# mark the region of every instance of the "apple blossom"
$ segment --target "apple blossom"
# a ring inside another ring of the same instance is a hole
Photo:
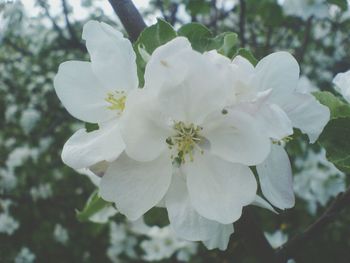
[[[100,126],[98,130],[89,133],[82,129],[78,130],[66,143],[63,149],[62,158],[65,163],[75,169],[79,169],[89,167],[101,161],[114,161],[125,148],[120,132],[120,121],[127,101],[128,95],[138,88],[138,82],[136,64],[136,56],[129,40],[125,39],[122,34],[105,23],[94,21],[90,21],[85,24],[82,37],[86,42],[86,46],[91,58],[91,62],[79,61],[70,61],[62,63],[54,80],[55,90],[60,100],[71,115],[85,122],[96,123]]]
[[[226,85],[226,89],[230,90],[231,94],[228,99],[226,109],[229,113],[237,108],[251,115],[255,122],[259,124],[267,136],[271,138],[271,152],[264,162],[257,165],[257,170],[263,194],[273,205],[281,209],[289,208],[294,206],[294,197],[292,181],[292,173],[289,159],[283,147],[279,145],[285,138],[293,133],[293,127],[299,129],[308,135],[311,142],[315,141],[327,123],[330,117],[329,109],[321,104],[309,93],[300,91],[298,87],[299,79],[299,66],[296,60],[287,52],[277,52],[264,57],[255,67],[245,58],[238,56],[231,61],[214,51],[210,51],[205,54],[221,71],[224,76],[231,76],[232,81]]]
[[[203,55],[193,50],[188,40],[182,37],[177,37],[154,51],[146,67],[144,89],[133,94],[126,109],[122,132],[126,147],[125,152],[116,161],[112,162],[101,180],[100,193],[105,200],[115,202],[118,210],[132,220],[140,218],[143,214],[163,200],[168,211],[171,226],[179,236],[189,240],[202,240],[210,247],[226,248],[229,237],[233,230],[232,223],[240,217],[242,208],[255,200],[257,184],[253,174],[248,165],[255,165],[263,162],[270,150],[270,141],[250,115],[236,109],[227,113],[223,112],[229,91],[223,87],[229,79],[224,78],[216,66]]]

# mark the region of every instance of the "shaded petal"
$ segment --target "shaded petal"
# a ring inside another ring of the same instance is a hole
[[[255,70],[255,74],[253,82],[258,91],[272,89],[272,92],[270,100],[277,104],[278,104],[280,98],[285,97],[296,89],[298,84],[299,75],[300,71],[298,63],[292,55],[287,52],[275,52],[263,58],[256,66]]]
[[[342,73],[338,73],[333,80],[333,82],[335,85],[335,89],[343,96],[346,101],[350,103],[350,69],[349,71]]]
[[[173,177],[168,193],[166,194],[165,201],[167,209],[171,227],[178,236],[186,240],[193,241],[204,241],[210,239],[216,232],[221,224],[217,222],[207,219],[199,215],[193,208],[190,201],[185,180],[184,175],[180,173],[176,173]]]
[[[234,110],[229,110],[227,114],[213,114],[206,118],[202,126],[204,130],[200,133],[209,141],[210,152],[228,161],[248,165],[255,165],[262,162],[267,156],[270,150],[270,141],[267,135],[265,134],[252,117],[245,113]]]
[[[171,84],[171,85],[175,86],[182,82],[185,77],[188,70],[188,66],[186,62],[181,59],[183,57],[183,53],[193,52],[191,45],[187,38],[181,37],[177,37],[172,40],[154,50],[151,57],[146,66],[145,73],[145,88],[154,90],[159,91],[162,86]]]
[[[312,95],[308,94],[297,93],[293,93],[287,97],[281,102],[281,106],[287,114],[292,121],[292,125],[308,135],[310,142],[314,143],[323,130],[330,118],[330,113],[329,108],[319,103]]]
[[[170,157],[164,154],[158,158],[151,162],[138,162],[129,158],[123,153],[115,162],[111,163],[105,174],[101,180],[99,192],[102,198],[107,201],[114,202],[121,213],[125,215],[131,220],[135,220],[139,218],[150,209],[159,203],[167,191],[171,181],[172,167]]]
[[[180,44],[185,47],[177,53],[159,60],[157,63],[149,63],[149,81],[146,80],[145,89],[152,89],[152,86],[157,86],[158,94],[157,100],[164,113],[172,119],[176,121],[181,121],[188,123],[200,124],[207,115],[214,111],[221,111],[225,105],[228,93],[227,89],[222,88],[225,84],[225,79],[221,77],[219,68],[214,65],[207,57],[193,50],[188,48],[188,40],[182,40],[184,38],[176,38],[162,47],[164,49],[169,45],[181,40],[184,44]],[[158,78],[163,80],[153,80],[158,83],[151,85],[151,78]]]
[[[86,46],[91,58],[93,70],[100,81],[106,90],[110,91],[119,90],[127,91],[138,87],[138,83],[136,63],[136,56],[133,50],[131,42],[127,39],[123,37],[121,33],[105,23],[91,20],[84,25],[82,37],[86,42]]]
[[[287,154],[282,146],[274,144],[271,148],[271,153],[264,162],[256,167],[258,172],[261,189],[264,195],[272,205],[281,209],[285,209],[293,207],[295,203],[295,199],[293,190],[292,173],[290,162]]]
[[[106,91],[101,88],[101,85],[94,75],[91,67],[91,63],[79,61],[68,61],[60,64],[58,72],[54,79],[54,85],[57,95],[69,113],[76,118],[86,122],[97,123],[105,121],[115,117],[115,113],[107,108],[110,105],[104,100],[107,96]]]
[[[217,229],[210,239],[203,242],[205,246],[209,249],[213,249],[217,248],[223,251],[226,250],[230,239],[231,234],[234,232],[233,224],[219,224],[218,228]]]
[[[151,96],[145,90],[141,89],[134,93],[130,97],[123,116],[124,119],[122,132],[126,145],[126,153],[132,158],[139,161],[151,161],[158,157],[167,147],[166,140],[172,132],[167,125],[167,121],[158,107],[155,99]]]
[[[268,98],[268,96],[265,98],[262,97],[255,101],[242,104],[238,105],[239,109],[250,114],[254,118],[254,122],[258,124],[267,135],[268,137],[276,140],[280,140],[289,135],[293,134],[293,127],[291,121],[288,116],[278,105],[274,104],[264,103]]]
[[[217,221],[223,224],[228,224],[237,220],[241,215],[243,206],[250,204],[255,199],[257,184],[254,176],[249,167],[238,164],[234,164],[223,160],[204,151],[203,155],[199,153],[194,156],[194,161],[183,164],[183,171],[187,178],[187,183],[190,199],[193,206],[199,214],[208,219]]]
[[[94,131],[88,133],[85,129],[81,129],[74,133],[65,144],[62,151],[62,159],[65,164],[75,169],[87,168],[96,164],[102,161],[112,162],[123,152],[125,145],[121,136],[118,125],[113,125]]]
[[[256,197],[253,203],[251,204],[262,208],[264,208],[270,210],[270,211],[275,213],[278,214],[276,210],[264,199],[258,195],[256,195]]]

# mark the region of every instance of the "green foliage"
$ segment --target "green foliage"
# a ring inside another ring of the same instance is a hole
[[[99,125],[96,123],[85,123],[85,128],[87,132],[91,132],[99,129]]]
[[[208,14],[210,11],[210,1],[206,0],[186,0],[186,8],[188,12],[189,12],[191,16],[195,16],[201,14]]]
[[[103,209],[107,207],[112,205],[113,204],[104,200],[99,196],[97,191],[95,191],[89,198],[82,211],[80,211],[76,210],[77,217],[79,221],[84,222],[89,221],[90,218],[94,215],[99,212]]]
[[[145,29],[140,35],[134,45],[134,48],[137,58],[136,57],[138,75],[139,81],[139,85],[142,87],[144,84],[144,74],[146,62],[140,53],[139,48],[141,48],[149,54],[152,54],[155,49],[160,46],[168,42],[172,39],[176,37],[176,32],[171,25],[162,19],[158,19],[157,23]]]
[[[238,39],[236,34],[232,32],[225,32],[215,37],[213,35],[209,29],[203,25],[198,23],[190,23],[181,27],[178,31],[178,35],[188,38],[191,43],[193,49],[198,50],[196,51],[203,52],[213,50],[218,50],[218,52],[228,57],[232,57],[236,50],[237,42]]]
[[[323,91],[324,92],[314,92],[313,94],[320,103],[326,106],[330,109],[331,115],[331,119],[334,119],[344,117],[350,117],[350,106],[349,104],[344,102],[340,99],[333,95],[332,93]]]
[[[236,56],[240,55],[241,56],[247,59],[252,65],[256,66],[258,62],[258,61],[254,56],[250,50],[246,48],[240,48],[235,55]]]
[[[347,173],[350,173],[350,142],[349,138],[350,132],[350,105],[344,102],[329,92],[315,92],[314,95],[321,103],[329,108],[331,113],[331,119],[329,123],[328,123],[319,139],[319,143],[325,148],[327,152],[327,156],[328,160],[332,162],[339,169]]]
[[[349,138],[350,134],[350,117],[345,118],[339,118],[331,120],[327,125],[319,139],[320,144],[325,148],[327,152],[327,156],[328,160],[332,162],[338,169],[346,173],[350,174],[350,142]]]

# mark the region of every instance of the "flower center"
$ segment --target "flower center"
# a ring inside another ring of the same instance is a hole
[[[194,150],[197,146],[200,152],[203,152],[198,145],[203,138],[200,134],[200,132],[203,128],[199,126],[193,124],[187,125],[180,121],[175,123],[173,127],[176,133],[172,136],[167,138],[165,142],[169,145],[169,149],[175,149],[175,155],[172,155],[171,158],[180,165],[185,163],[187,156],[191,162],[193,160],[193,156]]]
[[[104,99],[111,105],[107,107],[107,108],[111,110],[115,110],[119,111],[119,113],[123,112],[125,107],[126,96],[124,91],[113,91],[115,92],[111,92],[107,93],[107,97]]]

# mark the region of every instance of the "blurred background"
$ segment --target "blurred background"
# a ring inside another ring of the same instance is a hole
[[[88,198],[96,187],[90,177],[66,167],[62,162],[60,156],[63,145],[73,132],[84,125],[70,117],[58,100],[53,87],[53,78],[61,62],[68,60],[89,60],[88,55],[81,37],[82,28],[85,22],[91,19],[104,21],[123,31],[121,24],[107,0],[0,0],[0,262],[145,262],[223,262],[258,263],[244,247],[240,239],[233,235],[227,251],[208,251],[200,244],[178,240],[167,226],[166,212],[160,209],[154,209],[145,216],[145,224],[132,224],[110,209],[91,219],[95,222],[78,222],[75,210],[82,210]],[[296,57],[301,66],[300,89],[309,91],[328,90],[333,92],[332,80],[336,73],[343,72],[350,69],[350,13],[347,0],[163,0],[136,0],[135,3],[148,25],[154,23],[157,17],[162,17],[176,28],[188,22],[200,22],[210,28],[214,34],[230,30],[239,34],[240,45],[249,48],[258,59],[277,50],[287,50]],[[349,185],[347,177],[327,161],[324,150],[317,145],[309,146],[306,139],[301,134],[298,139],[288,143],[287,148],[293,164],[295,192],[297,196],[296,207],[278,216],[270,212],[255,207],[260,223],[273,247],[277,247],[315,221],[332,199]],[[335,262],[350,263],[350,209],[329,226],[312,242],[305,244],[296,262],[313,262],[324,263]]]

